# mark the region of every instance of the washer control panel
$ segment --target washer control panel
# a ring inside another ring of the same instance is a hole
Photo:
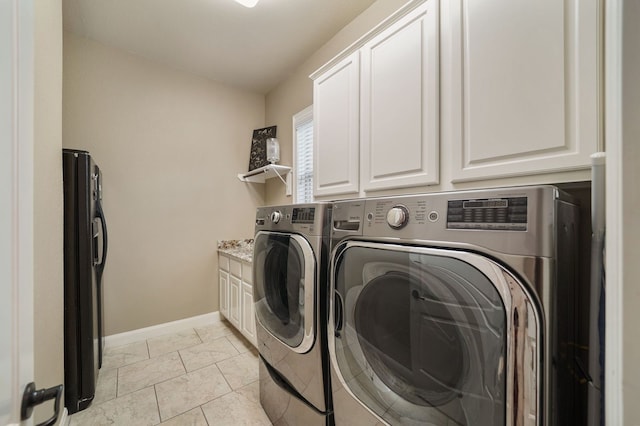
[[[452,229],[469,229],[527,231],[527,214],[528,204],[527,197],[510,197],[508,198],[466,199],[462,200],[449,200],[447,207],[447,228]]]
[[[282,213],[281,212],[276,210],[277,211],[273,211],[270,216],[271,222],[275,223],[276,224],[280,221],[282,217]]]
[[[332,244],[348,239],[361,239],[365,241],[389,242],[395,244],[431,245],[435,247],[454,247],[464,249],[475,247],[502,253],[526,256],[539,256],[550,257],[554,255],[555,241],[552,227],[558,225],[558,218],[551,213],[556,209],[563,207],[562,213],[570,214],[575,205],[571,197],[556,187],[548,185],[469,190],[434,193],[388,196],[336,201],[332,203],[331,232]]]
[[[435,229],[451,230],[528,231],[528,196],[454,199],[450,197],[424,195],[392,198],[383,198],[366,200],[366,205],[363,217],[351,218],[358,222],[362,221],[366,232],[403,231],[412,232],[416,237],[422,233],[432,234]],[[336,221],[337,225],[333,225],[339,229],[351,229],[346,226],[344,221]],[[355,225],[354,230],[359,229]]]
[[[386,217],[387,223],[390,227],[396,229],[400,229],[405,226],[408,222],[409,218],[409,212],[407,208],[403,205],[396,205],[388,210]]]
[[[369,226],[378,226],[383,225],[397,230],[401,229],[410,224],[426,224],[428,221],[429,210],[426,201],[422,199],[407,199],[400,203],[396,200],[392,199],[378,199],[370,201],[367,205],[367,213],[366,218]]]

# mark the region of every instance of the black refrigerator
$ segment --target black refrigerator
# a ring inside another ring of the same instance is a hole
[[[102,173],[87,151],[63,149],[64,234],[64,338],[65,404],[70,414],[85,409],[94,398],[98,370],[101,366],[104,342],[103,325],[103,296],[102,279],[107,253],[107,230],[101,203],[102,199]]]

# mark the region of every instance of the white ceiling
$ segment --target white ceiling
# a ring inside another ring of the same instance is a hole
[[[227,84],[263,93],[269,91],[342,28],[376,0],[262,0],[253,8],[247,8],[231,0],[63,0],[63,17],[65,30],[90,39],[137,54],[150,59]]]

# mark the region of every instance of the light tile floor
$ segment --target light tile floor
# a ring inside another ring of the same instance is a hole
[[[130,344],[106,349],[98,379],[95,398],[90,407],[70,416],[70,425],[169,425],[178,426],[271,425],[259,402],[258,367],[257,350],[225,321],[221,321],[205,327],[191,329]]]

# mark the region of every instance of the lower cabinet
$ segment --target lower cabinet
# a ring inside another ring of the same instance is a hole
[[[252,268],[250,263],[237,260],[219,252],[219,285],[220,313],[250,341],[255,347],[257,344],[256,339],[252,284]]]

